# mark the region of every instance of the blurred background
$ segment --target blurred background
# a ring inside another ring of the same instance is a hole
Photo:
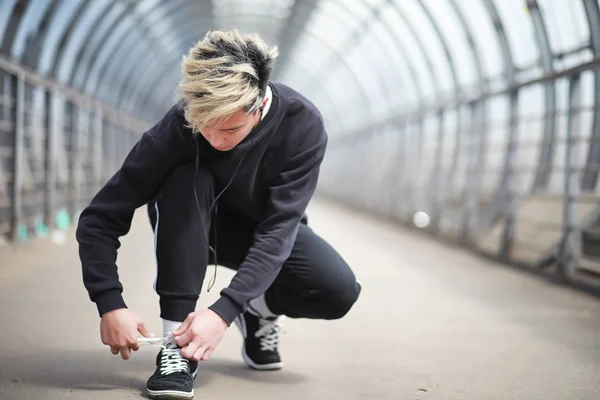
[[[0,0],[0,248],[1,268],[16,268],[25,255],[37,254],[49,260],[58,251],[46,245],[72,243],[72,229],[82,209],[118,167],[136,140],[171,107],[181,57],[207,30],[236,28],[246,32],[257,32],[281,49],[272,79],[291,85],[315,103],[323,113],[330,139],[316,197],[329,204],[315,213],[326,219],[338,216],[322,234],[340,238],[342,227],[355,226],[357,238],[383,231],[377,222],[403,233],[402,240],[389,238],[367,250],[379,254],[395,247],[442,254],[450,248],[477,255],[463,279],[475,279],[489,269],[489,260],[535,272],[534,286],[551,280],[595,294],[600,286],[600,212],[598,175],[600,170],[600,13],[598,0]],[[598,301],[596,297],[584,306],[568,307],[563,316],[570,318],[585,307],[595,322],[590,327],[588,353],[600,359]],[[565,392],[556,398],[600,398],[597,362],[586,376],[596,379],[585,396],[571,397]],[[479,281],[479,289],[502,285],[498,276],[486,283]],[[497,398],[482,393],[455,398]],[[450,272],[460,261],[444,259],[435,262],[448,262]],[[573,301],[561,286],[549,286]],[[529,291],[517,281],[511,287]],[[505,398],[538,398],[513,394]],[[75,258],[69,268],[79,273]],[[574,388],[565,380],[560,388]],[[416,270],[427,269],[416,261]]]
[[[597,59],[600,53],[600,12],[596,0],[370,0],[366,1],[304,0],[209,1],[1,0],[0,5],[0,237],[8,244],[67,228],[105,180],[114,173],[132,145],[172,104],[181,57],[207,30],[236,28],[246,32],[258,32],[282,50],[272,79],[291,85],[312,100],[323,112],[331,139],[318,192],[355,207],[457,242],[502,260],[542,268],[554,268],[562,278],[591,281],[600,273],[598,178],[600,163],[600,78]]]

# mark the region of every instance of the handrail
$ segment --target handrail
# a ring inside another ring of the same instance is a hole
[[[132,127],[142,127],[144,130],[150,123],[136,118],[120,110],[82,93],[65,85],[59,83],[51,78],[45,77],[32,69],[22,65],[0,54],[0,69],[21,77],[26,81],[57,91],[63,94],[68,98],[83,106],[96,109],[101,108],[103,117],[118,125]],[[136,128],[134,133],[140,136],[143,132]]]
[[[481,91],[473,91],[467,94],[463,93],[453,97],[451,100],[443,100],[418,109],[402,112],[383,119],[382,121],[369,122],[367,126],[358,127],[355,131],[339,136],[335,136],[331,138],[332,149],[337,145],[343,145],[348,140],[351,144],[353,140],[367,139],[385,131],[370,128],[373,124],[382,125],[403,121],[412,121],[419,120],[428,115],[434,115],[442,111],[447,110],[456,109],[462,106],[474,103],[482,99],[494,97],[515,92],[522,88],[555,80],[579,74],[586,71],[600,69],[600,57],[594,57],[590,61],[571,67],[542,74],[536,77],[520,81],[516,80],[503,87]],[[370,135],[365,135],[365,130],[369,131]]]

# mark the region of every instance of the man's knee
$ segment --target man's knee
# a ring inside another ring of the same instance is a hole
[[[337,286],[324,293],[325,302],[323,306],[323,318],[328,320],[339,319],[346,315],[357,301],[362,288],[360,283],[357,281],[352,281],[342,285]]]

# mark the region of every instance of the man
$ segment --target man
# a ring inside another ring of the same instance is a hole
[[[321,115],[312,103],[288,86],[269,82],[273,64],[278,54],[277,48],[269,46],[257,35],[216,31],[209,33],[183,57],[179,100],[158,123],[147,131],[129,153],[120,169],[105,185],[81,214],[77,232],[85,286],[101,317],[101,340],[115,353],[128,360],[131,350],[139,349],[138,332],[147,337],[148,333],[139,317],[125,306],[116,266],[119,238],[128,232],[134,211],[146,204],[155,236],[157,275],[155,285],[163,321],[163,336],[169,338],[158,354],[154,373],[146,383],[151,398],[191,398],[199,360],[207,360],[233,321],[244,334],[243,358],[248,366],[261,370],[282,368],[278,348],[279,317],[337,319],[345,315],[356,301],[361,289],[353,273],[338,253],[308,228],[304,213],[317,185],[319,170],[326,149],[327,137]],[[209,262],[237,270],[229,285],[220,292],[220,298],[206,310],[194,311]]]

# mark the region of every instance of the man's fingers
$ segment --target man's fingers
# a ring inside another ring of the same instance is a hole
[[[110,346],[111,350],[111,352],[113,355],[117,355],[119,352],[119,348],[116,346]]]
[[[149,337],[154,337],[154,334],[148,331],[148,330],[144,324],[143,322],[140,322],[137,327],[138,332],[145,337],[151,338]]]
[[[122,359],[127,360],[130,358],[130,350],[128,347],[124,347],[120,349]]]
[[[186,318],[182,324],[179,328],[173,331],[173,336],[178,336],[182,334],[186,331],[187,331],[192,322],[194,318],[194,313],[190,313]]]
[[[187,346],[193,339],[194,335],[191,329],[186,330],[182,332],[184,333],[179,336],[175,336],[175,342],[178,346],[183,347]]]
[[[188,359],[191,359],[198,350],[199,346],[200,347],[198,343],[191,341],[188,345],[182,348],[181,353],[182,356]]]
[[[140,345],[137,339],[136,339],[132,342],[131,342],[129,346],[131,350],[135,351],[139,350]]]
[[[200,361],[198,360],[203,359],[203,357],[207,351],[209,349],[205,346],[202,346],[197,350],[191,358],[191,359],[195,361]]]
[[[204,353],[200,359],[198,360],[202,360],[205,361],[209,359],[212,354],[214,350],[214,348],[208,348]]]

